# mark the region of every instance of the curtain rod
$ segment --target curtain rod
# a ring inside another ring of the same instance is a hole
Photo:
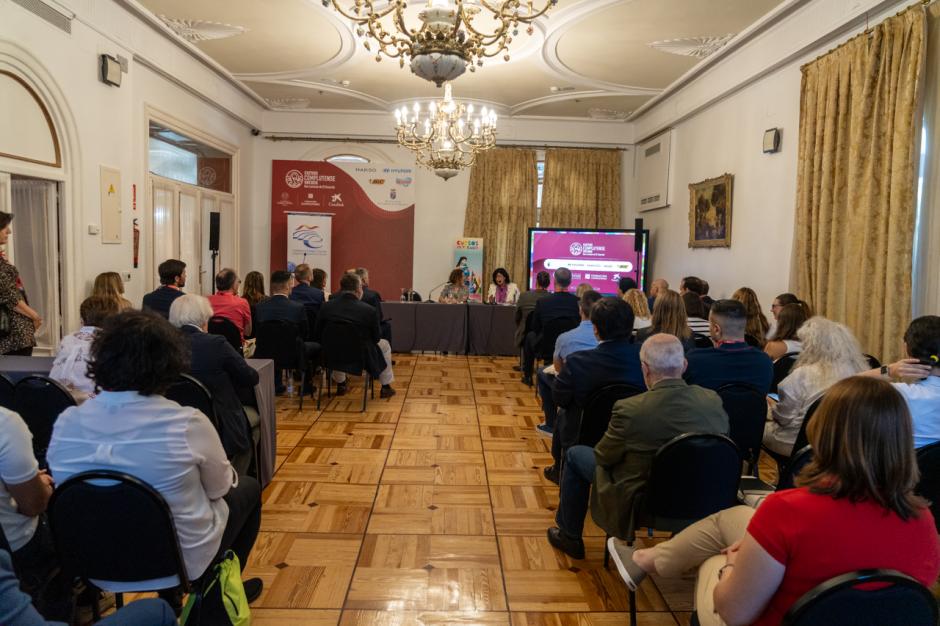
[[[380,138],[330,137],[301,136],[291,135],[266,135],[261,137],[273,142],[288,141],[328,142],[343,143],[380,144],[399,145],[397,140]],[[629,151],[632,147],[623,145],[595,145],[558,142],[559,143],[523,143],[509,144],[497,143],[495,147],[500,148],[525,148],[538,149],[569,148],[589,150],[612,150]]]

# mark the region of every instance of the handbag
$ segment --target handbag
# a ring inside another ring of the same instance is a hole
[[[212,568],[212,573],[204,577],[198,589],[194,589],[190,594],[180,616],[180,624],[186,626],[249,626],[251,621],[250,610],[241,577],[241,570],[238,557],[233,551],[227,550]]]

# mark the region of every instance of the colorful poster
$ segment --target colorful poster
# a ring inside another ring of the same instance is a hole
[[[414,234],[414,166],[371,163],[349,163],[337,164],[319,161],[291,161],[273,160],[272,165],[271,237],[271,269],[285,268],[288,258],[288,215],[299,213],[332,213],[330,257],[330,267],[336,268],[328,277],[330,291],[337,290],[342,269],[365,266],[370,272],[370,287],[393,299],[403,285],[412,285]]]
[[[305,263],[314,268],[320,268],[327,272],[328,276],[332,274],[331,267],[332,215],[324,213],[315,213],[293,212],[287,214],[287,270],[292,272],[300,264]]]
[[[454,253],[455,268],[460,268],[464,275],[464,283],[469,292],[470,301],[482,302],[486,285],[482,279],[483,267],[483,238],[462,238],[456,241]]]

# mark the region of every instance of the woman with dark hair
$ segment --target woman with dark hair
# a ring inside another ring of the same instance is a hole
[[[710,334],[710,329],[705,308],[700,295],[692,291],[687,291],[680,296],[685,310],[688,325],[692,333],[707,336]]]
[[[41,325],[43,320],[39,314],[28,305],[24,287],[16,267],[9,263],[4,252],[0,252],[0,310],[0,314],[9,317],[9,332],[0,338],[0,355],[14,355],[31,356],[35,341],[35,333]],[[7,246],[11,234],[11,222],[14,215],[0,211],[0,246]]]
[[[465,303],[469,296],[469,292],[464,282],[464,273],[459,267],[452,270],[449,275],[448,282],[443,288],[438,299],[440,303]]]
[[[781,308],[776,319],[776,324],[773,334],[768,337],[764,350],[772,360],[776,361],[786,354],[799,353],[802,349],[802,344],[797,335],[800,328],[809,318],[806,307],[801,303],[795,304],[788,304]]]
[[[494,304],[516,305],[520,294],[518,286],[510,280],[509,274],[505,269],[500,267],[493,271],[492,278],[493,281],[489,287],[487,298],[487,302]]]
[[[887,382],[856,376],[839,382],[829,390],[806,431],[814,452],[814,460],[800,473],[796,488],[770,494],[756,510],[746,506],[733,507],[703,519],[654,548],[635,550],[616,538],[607,542],[623,579],[634,589],[649,572],[671,578],[699,565],[695,596],[696,612],[701,626],[724,624],[778,625],[789,608],[810,589],[835,576],[859,570],[884,568],[903,572],[929,587],[935,582],[940,566],[940,553],[934,521],[926,502],[913,492],[920,477],[912,444],[912,421],[904,400]]]
[[[763,348],[770,329],[770,325],[762,311],[760,305],[756,292],[752,289],[748,287],[741,287],[733,293],[732,298],[744,304],[747,318],[746,321],[745,334],[753,338],[759,348]]]
[[[804,308],[807,319],[813,316],[813,312],[807,303],[801,300],[794,294],[788,292],[780,294],[775,298],[770,308],[773,318],[769,324],[769,328],[766,334],[766,338],[770,339],[775,333],[779,315],[783,307],[790,304],[799,304]]]
[[[180,405],[161,396],[189,365],[189,350],[183,335],[163,318],[148,312],[126,311],[106,319],[92,344],[89,374],[100,392],[79,406],[65,409],[56,421],[47,456],[54,479],[59,485],[73,475],[88,470],[112,470],[129,473],[149,484],[161,494],[171,509],[189,579],[199,578],[222,552],[231,548],[244,566],[255,541],[261,517],[260,485],[254,478],[236,476],[213,424],[198,410]],[[245,581],[245,592],[250,601],[261,595],[261,579]],[[140,590],[141,586],[113,582],[100,585],[110,591]],[[164,589],[175,586],[171,579],[147,581],[146,589]]]

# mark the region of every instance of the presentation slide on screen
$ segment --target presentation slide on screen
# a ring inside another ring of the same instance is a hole
[[[547,271],[552,275],[557,268],[566,267],[572,272],[572,292],[579,283],[589,282],[595,290],[605,294],[617,294],[619,279],[624,276],[632,277],[641,287],[645,285],[647,239],[644,235],[640,252],[635,250],[634,231],[568,230],[529,229],[529,288],[534,290],[536,275],[541,271]]]

